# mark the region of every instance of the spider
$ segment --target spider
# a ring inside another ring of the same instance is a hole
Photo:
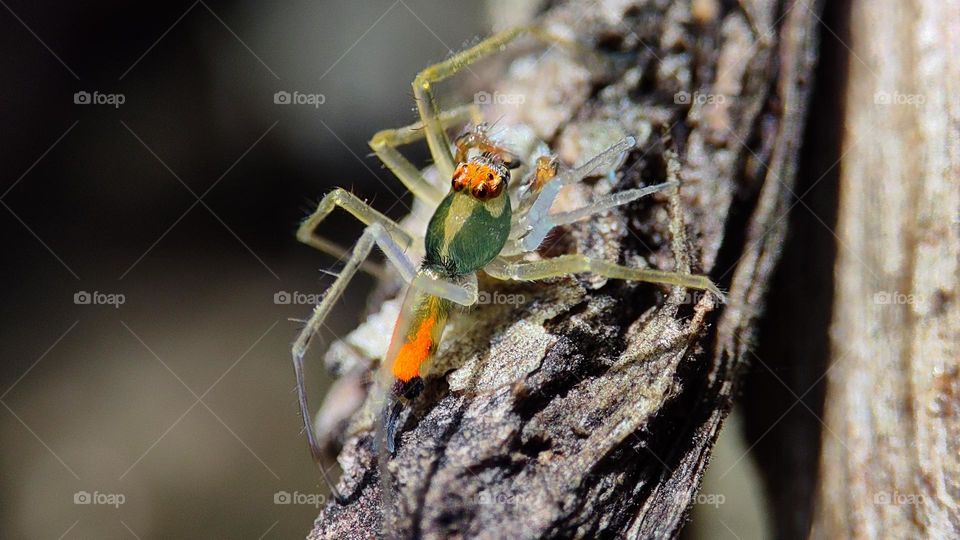
[[[505,31],[418,73],[412,85],[421,121],[409,126],[378,132],[368,143],[378,157],[416,198],[435,209],[421,240],[341,187],[327,194],[298,230],[298,241],[348,260],[299,334],[292,349],[300,409],[310,450],[335,498],[343,499],[320,464],[322,451],[313,427],[305,388],[304,357],[311,340],[375,246],[385,254],[407,286],[389,347],[380,367],[382,387],[390,389],[384,409],[386,450],[393,454],[398,411],[421,393],[448,319],[456,306],[472,307],[478,300],[478,271],[498,280],[532,281],[588,273],[607,278],[648,282],[705,290],[723,298],[718,288],[705,276],[626,266],[573,253],[542,259],[535,252],[551,230],[628,203],[646,195],[677,186],[675,181],[603,195],[581,208],[563,212],[550,212],[561,189],[604,170],[614,170],[636,143],[629,135],[578,167],[561,170],[558,158],[542,143],[522,157],[492,135],[475,105],[442,111],[432,91],[433,86],[503,47],[525,33],[553,43],[572,45],[534,26]],[[338,206],[367,225],[350,253],[317,234],[320,223]],[[396,147],[425,138],[439,177],[451,179],[447,193],[427,179]],[[473,124],[451,143],[446,130],[469,121]]]

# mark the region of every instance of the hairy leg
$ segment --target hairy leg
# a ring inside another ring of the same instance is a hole
[[[723,293],[706,276],[641,268],[630,267],[602,260],[592,259],[582,254],[570,254],[544,260],[508,262],[502,259],[497,259],[485,268],[486,273],[498,279],[526,281],[539,280],[581,273],[591,273],[608,278],[664,284],[709,291],[723,301]]]
[[[476,45],[445,60],[424,69],[415,78],[412,85],[419,113],[426,131],[426,137],[431,154],[441,174],[445,177],[451,176],[455,166],[450,149],[450,143],[441,121],[440,107],[433,92],[433,85],[442,81],[465,69],[481,59],[501,51],[508,44],[520,36],[529,35],[546,42],[561,45],[565,47],[579,49],[575,43],[551,34],[538,27],[518,27],[495,34]]]
[[[548,219],[555,226],[570,224],[579,220],[631,202],[646,196],[679,185],[673,182],[667,182],[651,186],[631,189],[609,194],[599,197],[590,203],[580,208],[574,210],[548,215]]]
[[[623,154],[631,149],[637,141],[632,137],[626,137],[579,167],[552,176],[548,169],[542,179],[539,169],[537,180],[532,188],[520,203],[517,217],[510,235],[510,240],[501,254],[509,256],[536,250],[553,227],[557,225],[549,211],[560,191],[564,186],[577,182],[601,169],[615,166],[622,158]]]
[[[378,157],[397,177],[414,196],[433,206],[438,204],[444,195],[444,191],[427,181],[416,167],[397,150],[398,146],[414,142],[425,137],[426,131],[422,121],[401,128],[384,130],[377,133],[372,137],[368,144]],[[483,120],[476,105],[465,105],[439,114],[439,123],[442,129],[469,121],[478,123]]]
[[[312,339],[322,327],[333,306],[341,296],[363,261],[367,258],[375,245],[379,246],[385,253],[390,261],[395,264],[405,280],[410,281],[415,273],[415,265],[404,256],[402,247],[396,243],[383,225],[375,222],[366,228],[354,248],[346,264],[334,282],[326,292],[322,300],[314,309],[313,313],[295,341],[291,351],[295,372],[299,404],[304,424],[304,428],[312,457],[319,466],[323,477],[334,496],[339,500],[344,499],[327,475],[322,463],[322,451],[314,431],[312,416],[307,397],[304,370],[304,358]]]
[[[361,200],[351,193],[341,188],[337,188],[323,197],[315,211],[306,219],[302,222],[297,232],[297,239],[301,242],[340,259],[346,258],[349,253],[346,249],[333,242],[318,235],[316,231],[322,221],[337,207],[344,209],[366,225],[379,224],[401,248],[406,249],[412,246],[419,252],[419,246],[414,246],[414,238],[399,225]],[[384,277],[383,271],[377,266],[364,261],[363,266],[364,270],[378,277]]]

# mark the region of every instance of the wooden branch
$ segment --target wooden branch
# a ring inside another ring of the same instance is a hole
[[[841,173],[835,296],[832,332],[832,360],[829,372],[819,498],[814,537],[956,538],[960,536],[960,280],[960,101],[960,7],[955,2],[882,0],[855,2],[851,16],[851,53]]]
[[[383,531],[392,536],[438,538],[452,535],[523,538],[611,535],[670,538],[679,534],[735,388],[737,375],[749,346],[786,226],[783,218],[794,176],[816,53],[815,16],[818,5],[768,0],[743,1],[728,12],[714,0],[659,2],[598,1],[560,3],[542,16],[548,27],[576,38],[615,62],[613,68],[603,73],[555,47],[516,62],[508,77],[499,72],[498,91],[525,96],[523,107],[503,107],[504,125],[520,122],[535,128],[568,162],[589,156],[624,133],[636,134],[641,143],[622,168],[617,189],[663,181],[668,171],[667,148],[677,148],[682,159],[680,195],[647,198],[619,212],[578,224],[559,237],[551,251],[576,251],[629,263],[707,272],[729,290],[729,303],[720,309],[707,297],[641,284],[573,278],[547,284],[499,285],[483,281],[482,286],[525,298],[516,305],[485,305],[456,317],[438,354],[460,370],[428,381],[425,396],[403,418],[398,450],[389,464],[389,480],[397,496],[383,500],[372,433],[366,430],[346,438],[339,460],[344,472],[340,487],[350,498],[345,504],[329,503],[317,519],[311,538],[367,538]],[[602,181],[570,194],[574,199],[608,187]]]

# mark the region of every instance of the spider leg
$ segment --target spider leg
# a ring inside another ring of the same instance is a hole
[[[633,146],[633,137],[627,137],[577,169],[572,170],[546,182],[520,224],[520,229],[530,232],[519,239],[525,252],[535,250],[551,228],[562,220],[571,222],[654,192],[671,188],[671,212],[673,216],[671,227],[675,254],[681,273],[645,268],[637,268],[590,258],[581,254],[570,254],[537,261],[515,261],[504,257],[517,254],[505,251],[483,270],[496,279],[530,281],[588,272],[608,278],[664,284],[708,291],[724,302],[725,296],[708,277],[689,273],[689,256],[683,248],[685,238],[678,194],[680,163],[672,152],[667,154],[668,164],[668,181],[661,184],[608,195],[581,209],[549,216],[548,211],[561,187],[583,178],[599,168],[615,164],[619,159],[620,154]]]
[[[675,182],[665,182],[660,184],[639,188],[630,189],[605,195],[578,209],[548,215],[548,220],[555,226],[570,224],[589,216],[600,213],[631,202],[643,197],[679,185]]]
[[[477,301],[479,296],[478,289],[478,281],[476,273],[469,274],[458,278],[445,278],[428,271],[420,271],[412,281],[412,286],[426,293],[446,299],[465,307],[473,306]]]
[[[375,134],[370,140],[368,144],[378,157],[397,177],[414,196],[433,206],[438,205],[445,193],[425,179],[419,169],[415,166],[397,150],[398,146],[414,142],[425,137],[424,123],[422,121],[400,128],[383,130]],[[439,122],[442,131],[448,127],[469,121],[480,122],[482,118],[477,105],[465,105],[439,114]]]
[[[501,51],[504,47],[517,38],[524,35],[530,35],[546,42],[562,45],[569,48],[579,48],[575,43],[549,33],[540,27],[516,27],[496,34],[468,49],[458,53],[443,61],[426,68],[417,75],[412,84],[417,105],[426,133],[427,142],[432,156],[442,176],[447,178],[452,175],[455,165],[450,149],[450,143],[441,121],[440,107],[433,91],[433,85],[452,76],[483,58]]]
[[[301,223],[296,236],[299,241],[340,259],[346,258],[349,254],[347,250],[339,245],[318,235],[316,230],[322,221],[337,207],[344,209],[366,225],[379,224],[390,236],[394,242],[407,249],[414,244],[414,238],[398,224],[373,208],[351,193],[339,187],[323,197],[315,211]],[[383,270],[365,260],[362,267],[366,271],[378,277],[383,277]]]
[[[311,340],[319,331],[333,306],[340,297],[362,263],[369,255],[375,245],[379,246],[388,258],[398,269],[405,281],[410,282],[416,274],[416,268],[403,252],[403,247],[396,242],[382,223],[374,222],[366,228],[354,248],[346,264],[335,281],[326,292],[323,299],[314,309],[313,313],[295,341],[291,352],[295,371],[299,405],[304,424],[305,432],[313,459],[319,465],[324,479],[334,496],[342,502],[343,497],[329,478],[322,464],[322,451],[313,428],[312,416],[307,397],[304,370],[304,358]]]
[[[536,250],[550,231],[557,223],[549,211],[560,191],[564,186],[577,182],[599,170],[615,166],[622,158],[623,154],[631,149],[637,143],[633,137],[626,137],[579,167],[553,176],[548,172],[543,173],[545,178],[540,178],[538,170],[537,186],[529,192],[521,202],[519,212],[510,235],[510,239],[502,252],[503,255],[516,255],[520,253]],[[601,198],[599,202],[607,206],[622,199],[615,194],[611,197]],[[647,193],[638,194],[628,189],[626,197],[634,196],[639,197]],[[601,211],[602,206],[595,211]]]
[[[581,254],[568,254],[549,259],[534,261],[520,261],[512,262],[499,258],[485,268],[486,273],[497,279],[527,281],[538,280],[589,272],[607,278],[663,284],[709,291],[722,301],[724,297],[721,291],[706,276],[644,268],[637,268],[621,265],[603,260],[593,259]]]

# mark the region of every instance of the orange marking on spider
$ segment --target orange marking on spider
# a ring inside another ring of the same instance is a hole
[[[406,342],[402,345],[392,366],[392,370],[394,377],[402,382],[407,382],[420,375],[420,367],[429,356],[431,348],[435,346],[432,334],[436,320],[435,315],[431,315],[420,324],[412,338],[408,336]]]

